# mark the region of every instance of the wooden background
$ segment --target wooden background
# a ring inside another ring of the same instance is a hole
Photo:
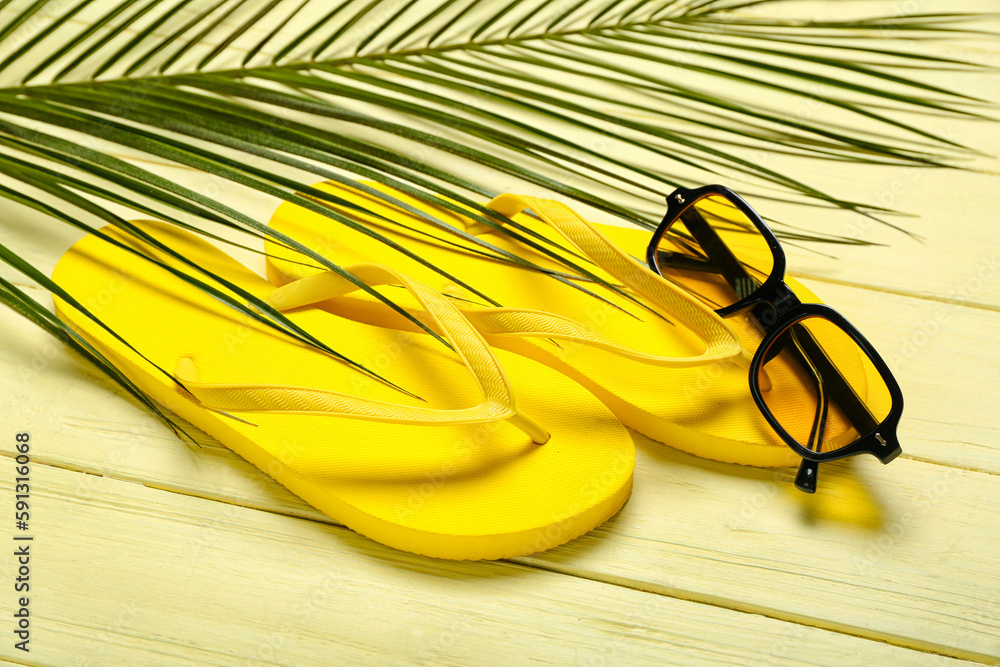
[[[407,664],[942,664],[963,660],[1000,663],[1000,437],[998,426],[1000,299],[1000,160],[984,156],[961,170],[914,171],[799,161],[792,165],[801,179],[848,198],[882,203],[917,215],[902,222],[922,240],[846,217],[832,217],[831,230],[886,244],[882,247],[837,248],[832,258],[798,248],[789,251],[789,270],[853,321],[888,359],[908,401],[899,434],[905,454],[886,468],[869,458],[824,466],[820,494],[810,497],[793,490],[790,471],[758,470],[700,460],[635,435],[638,453],[634,496],[619,514],[590,534],[549,552],[499,562],[454,563],[411,555],[374,543],[327,519],[218,443],[201,435],[202,451],[185,445],[93,369],[10,311],[0,310],[0,508],[11,520],[0,534],[13,536],[13,434],[27,429],[32,435],[32,634],[30,655],[13,649],[13,547],[0,557],[0,647],[6,665],[301,665],[368,662]],[[11,246],[48,270],[74,235],[8,204],[0,203],[0,232]],[[922,125],[997,156],[1000,152],[997,124],[923,118]],[[1000,101],[1000,79],[994,73],[969,73],[937,80]],[[983,40],[942,45],[954,55],[1000,66],[1000,46]],[[222,191],[264,222],[277,204]],[[149,163],[162,174],[197,186],[198,174]],[[49,296],[18,278],[17,283],[47,304]],[[925,12],[957,3],[913,2]]]

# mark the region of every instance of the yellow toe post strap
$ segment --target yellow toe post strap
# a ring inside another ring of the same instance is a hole
[[[655,273],[638,264],[587,221],[566,205],[556,201],[503,193],[488,203],[491,209],[509,218],[529,208],[544,222],[551,226],[602,269],[636,293],[646,298],[665,312],[678,319],[706,342],[707,348],[703,355],[685,360],[689,363],[700,363],[733,357],[743,352],[739,340],[733,329],[706,306],[683,292]]]
[[[346,268],[351,274],[369,286],[391,284],[404,286],[418,301],[432,321],[426,324],[436,331],[442,332],[474,377],[482,394],[482,402],[470,408],[447,410],[393,404],[315,388],[275,385],[225,384],[205,382],[199,375],[195,360],[189,357],[180,358],[174,374],[184,387],[206,407],[226,412],[281,412],[336,415],[376,421],[399,421],[413,423],[483,423],[505,419],[523,431],[537,444],[544,444],[551,437],[541,426],[516,409],[511,388],[502,367],[480,334],[447,299],[427,285],[407,278],[384,266],[362,264]],[[358,285],[335,273],[325,272],[290,284],[274,291],[266,301],[279,310],[287,310],[339,296],[360,289]]]
[[[716,357],[699,356],[695,357],[671,357],[648,354],[622,345],[571,319],[555,314],[541,311],[507,308],[485,308],[469,309],[461,308],[462,312],[478,330],[490,336],[564,340],[597,348],[621,357],[638,361],[648,365],[673,368],[698,366],[715,359],[730,359],[739,362],[739,358],[729,354],[721,354]]]
[[[640,361],[649,365],[673,367],[689,367],[703,364],[706,360],[705,356],[676,358],[653,355],[622,346],[587,327],[569,318],[549,312],[526,309],[504,308],[471,308],[453,304],[477,331],[491,336],[564,340],[599,348],[622,357]],[[291,282],[276,290],[269,300],[278,309],[288,309],[317,304],[348,293],[354,289],[354,285],[339,275],[331,271]],[[357,265],[350,269],[362,271]]]

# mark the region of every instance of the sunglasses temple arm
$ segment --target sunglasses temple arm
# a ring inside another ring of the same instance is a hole
[[[810,494],[816,492],[818,471],[818,462],[806,459],[802,459],[795,478],[795,486],[802,491]]]
[[[680,216],[685,223],[692,237],[699,244],[711,263],[715,265],[718,271],[736,292],[741,297],[756,288],[757,284],[747,272],[728,246],[694,206],[690,206]]]
[[[794,325],[799,328],[797,340],[802,347],[800,354],[809,359],[819,372],[819,376],[827,384],[830,395],[860,434],[869,433],[878,427],[879,423],[875,418],[847,380],[826,355],[822,347],[805,327]]]

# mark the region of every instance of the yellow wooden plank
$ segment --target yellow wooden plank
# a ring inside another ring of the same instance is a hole
[[[794,665],[893,664],[953,664],[948,658],[767,618],[507,563],[456,563],[414,556],[385,548],[344,529],[157,490],[136,484],[36,464],[32,469],[30,665],[141,665],[472,664],[519,664],[530,661],[558,664]],[[22,658],[5,640],[0,653],[6,659]],[[7,578],[17,565],[9,553],[1,559]],[[4,484],[0,504],[10,507],[14,495]]]
[[[1000,531],[989,509],[1000,495],[1000,476],[902,458],[884,468],[872,460],[824,466],[820,495],[811,498],[794,491],[786,477],[775,484],[775,473],[703,461],[641,438],[635,495],[622,513],[600,530],[565,547],[523,562],[647,590],[658,591],[957,656],[982,659],[1000,657],[1000,557],[995,548]],[[5,433],[28,427],[36,434],[38,460],[204,497],[322,520],[317,513],[224,448],[206,438],[203,451],[184,446],[142,410],[107,391],[111,383],[91,376],[95,373],[7,313],[2,316],[8,334],[0,356],[5,383],[0,424]],[[834,287],[846,312],[864,328],[877,328],[863,296],[849,297],[853,288]],[[994,312],[931,302],[930,308],[945,307],[956,322],[996,317]],[[943,327],[939,336],[989,335],[990,319],[953,330]],[[974,442],[996,448],[996,439],[986,440],[968,424],[955,420],[952,429],[965,429]],[[946,401],[934,409],[941,420],[966,415]],[[920,319],[918,299],[896,297]],[[978,359],[967,364],[970,374],[990,369]],[[838,470],[854,470],[853,480],[836,483]],[[39,369],[18,362],[33,359],[37,352]],[[981,398],[975,410],[988,409],[988,399]],[[945,445],[940,447],[944,460],[953,455]],[[3,452],[11,453],[10,442],[2,442]],[[929,452],[933,437],[921,445]]]

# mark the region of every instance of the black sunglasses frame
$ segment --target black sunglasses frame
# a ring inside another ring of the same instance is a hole
[[[757,212],[735,192],[721,185],[709,185],[693,189],[679,188],[667,197],[668,208],[647,249],[646,261],[650,269],[661,275],[655,257],[661,238],[686,210],[699,200],[712,195],[724,197],[744,214],[763,236],[772,252],[774,264],[768,277],[755,291],[733,304],[715,311],[722,318],[753,306],[752,313],[766,332],[752,360],[749,371],[749,388],[754,399],[766,420],[786,444],[804,459],[817,463],[830,461],[868,452],[886,465],[901,453],[896,431],[903,408],[903,396],[898,384],[882,358],[864,336],[846,318],[829,306],[813,303],[803,304],[784,281],[786,262],[784,251],[779,241]],[[891,397],[891,406],[888,415],[869,432],[851,444],[829,452],[815,452],[799,444],[780,424],[767,407],[758,382],[758,375],[770,346],[793,325],[813,316],[826,319],[846,333],[866,354],[884,381]],[[795,485],[807,491],[815,491],[815,465],[804,480],[802,469]]]

